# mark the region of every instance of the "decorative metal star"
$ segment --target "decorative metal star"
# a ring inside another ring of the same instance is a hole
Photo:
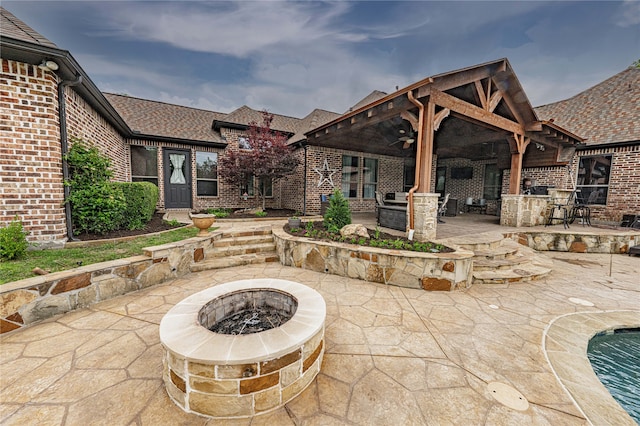
[[[332,178],[333,174],[338,170],[336,169],[330,169],[328,163],[327,159],[325,158],[323,167],[322,169],[314,168],[314,171],[319,174],[320,178],[317,186],[320,187],[324,182],[328,182],[332,188],[335,186]]]

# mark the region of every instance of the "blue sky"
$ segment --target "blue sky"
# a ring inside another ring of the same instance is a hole
[[[245,1],[239,2],[203,1],[3,1],[1,5],[63,49],[69,50],[101,90],[228,113],[243,105],[301,118],[317,107],[341,113],[375,89],[389,93],[425,77],[505,57],[509,60],[534,107],[568,98],[620,72],[640,58],[640,1],[562,2],[520,1],[444,1],[346,1],[324,2]]]

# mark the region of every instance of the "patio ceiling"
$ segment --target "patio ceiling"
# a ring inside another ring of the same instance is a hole
[[[417,141],[409,144],[397,140],[407,135],[410,128],[407,117],[414,117],[414,127],[417,127],[418,108],[407,98],[410,91],[421,103],[434,102],[436,117],[433,154],[441,158],[460,158],[479,159],[502,158],[503,168],[508,168],[512,149],[509,142],[517,134],[537,143],[545,149],[530,149],[524,163],[531,162],[527,157],[535,157],[535,163],[547,165],[566,164],[575,147],[582,139],[551,123],[539,121],[515,75],[506,59],[427,78],[381,99],[350,112],[306,134],[308,144],[400,157],[415,157]]]

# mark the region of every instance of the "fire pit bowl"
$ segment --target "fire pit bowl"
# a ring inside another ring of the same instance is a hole
[[[207,289],[182,300],[165,315],[160,324],[160,339],[164,350],[163,365],[163,379],[170,398],[185,411],[215,418],[245,418],[269,412],[282,406],[300,394],[318,374],[324,353],[324,329],[326,306],[323,297],[314,290],[299,283],[276,279],[255,279],[230,282]],[[220,323],[238,317],[242,325],[232,329],[233,334],[222,334],[211,331]],[[283,318],[272,328],[240,335],[239,329],[246,333],[246,325],[259,330],[258,319],[267,324],[275,323],[274,316]]]

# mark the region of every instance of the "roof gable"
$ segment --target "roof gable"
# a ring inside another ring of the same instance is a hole
[[[586,138],[586,144],[598,144],[640,140],[640,69],[631,67],[606,80],[568,99],[554,103],[537,107],[536,111],[541,118],[551,120],[563,127]]]

